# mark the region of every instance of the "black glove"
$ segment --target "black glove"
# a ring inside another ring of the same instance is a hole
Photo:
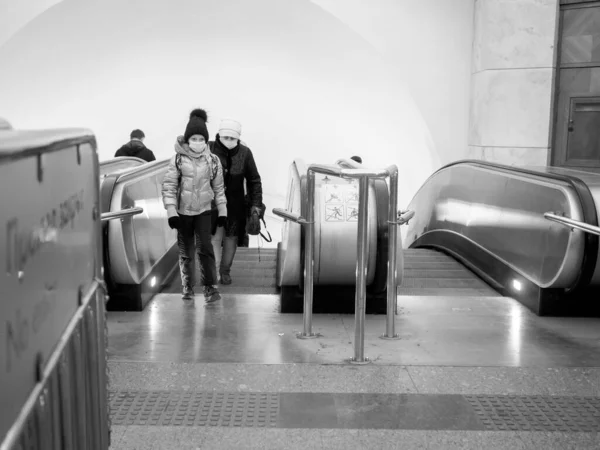
[[[217,227],[226,227],[227,225],[227,217],[225,216],[219,216],[217,219]]]
[[[168,223],[171,229],[179,229],[181,225],[180,217],[178,216],[173,216],[168,218]]]

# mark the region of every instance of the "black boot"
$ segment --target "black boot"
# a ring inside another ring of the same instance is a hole
[[[232,282],[231,276],[229,274],[221,272],[220,276],[221,282],[221,284],[226,285],[230,285]]]
[[[194,296],[194,292],[191,286],[184,286],[183,288],[183,292],[182,299],[185,300],[192,300]]]
[[[204,289],[204,294],[206,303],[212,303],[217,301],[221,299],[221,296],[217,288],[213,286],[205,286]]]

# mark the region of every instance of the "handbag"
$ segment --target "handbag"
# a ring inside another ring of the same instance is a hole
[[[260,211],[253,210],[252,205],[250,199],[248,195],[246,195],[246,208],[247,212],[246,229],[246,234],[255,236],[259,235],[267,242],[272,242],[272,238],[269,231],[267,230],[266,223],[264,219],[264,215],[266,210],[266,207],[263,202],[258,209]],[[262,233],[261,228],[261,220],[264,227],[264,230],[268,236],[268,238]]]

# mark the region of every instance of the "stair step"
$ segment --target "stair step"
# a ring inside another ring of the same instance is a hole
[[[239,248],[238,248],[236,252],[236,255],[251,256],[257,256],[260,254],[261,256],[265,255],[266,256],[276,256],[277,254],[277,250],[273,249],[262,249],[259,251],[256,249],[250,250]]]
[[[439,261],[433,262],[420,262],[408,261],[404,260],[404,270],[418,270],[422,269],[427,270],[468,270],[462,265],[455,262],[443,262]]]
[[[238,260],[237,255],[234,260],[233,264],[244,264],[248,265],[255,264],[267,264],[271,266],[275,267],[277,263],[277,259],[262,258],[261,256],[260,261],[258,258],[252,259],[247,259],[239,258]]]
[[[475,297],[501,297],[501,295],[495,291],[489,288],[487,289],[453,288],[412,288],[398,287],[397,292],[398,295],[407,296],[452,296]]]
[[[457,263],[457,261],[452,258],[448,256],[442,255],[422,255],[424,256],[418,255],[417,256],[411,255],[404,255],[404,261],[415,262],[448,262]]]
[[[237,261],[234,260],[234,262],[232,265],[232,269],[238,268],[243,269],[254,269],[269,270],[274,272],[277,266],[276,262],[262,262],[264,261],[259,262]]]
[[[239,267],[234,265],[231,270],[231,277],[244,277],[267,278],[275,278],[276,274],[273,268],[263,268],[243,267]]]
[[[436,269],[409,269],[405,268],[404,273],[404,278],[426,278],[449,279],[473,279],[475,275],[471,272],[465,269],[451,269],[453,270],[444,269],[440,270]]]
[[[475,288],[480,289],[484,288],[491,289],[482,281],[478,279],[445,279],[423,278],[403,278],[402,287],[411,288]]]
[[[256,286],[254,287],[263,286],[276,287],[276,277],[270,277],[267,278],[263,277],[241,276],[234,276],[232,273],[232,278],[233,282],[231,286],[247,287]]]

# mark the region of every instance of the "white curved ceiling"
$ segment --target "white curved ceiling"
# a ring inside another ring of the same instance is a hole
[[[189,110],[198,106],[208,108],[211,118],[209,129],[213,137],[220,117],[235,117],[244,123],[244,139],[254,150],[262,172],[272,167],[270,175],[264,175],[266,192],[281,192],[287,184],[287,167],[295,156],[309,161],[328,162],[359,153],[371,167],[396,163],[402,167],[400,202],[405,203],[439,162],[424,120],[402,81],[392,78],[385,62],[374,48],[352,30],[308,0],[219,0],[152,0],[123,2],[119,0],[86,1],[66,0],[39,15],[0,48],[0,102],[5,116],[17,127],[87,126],[98,135],[101,159],[108,159],[127,138],[132,127],[145,129],[148,143],[160,159],[171,155],[174,137],[183,132]]]

